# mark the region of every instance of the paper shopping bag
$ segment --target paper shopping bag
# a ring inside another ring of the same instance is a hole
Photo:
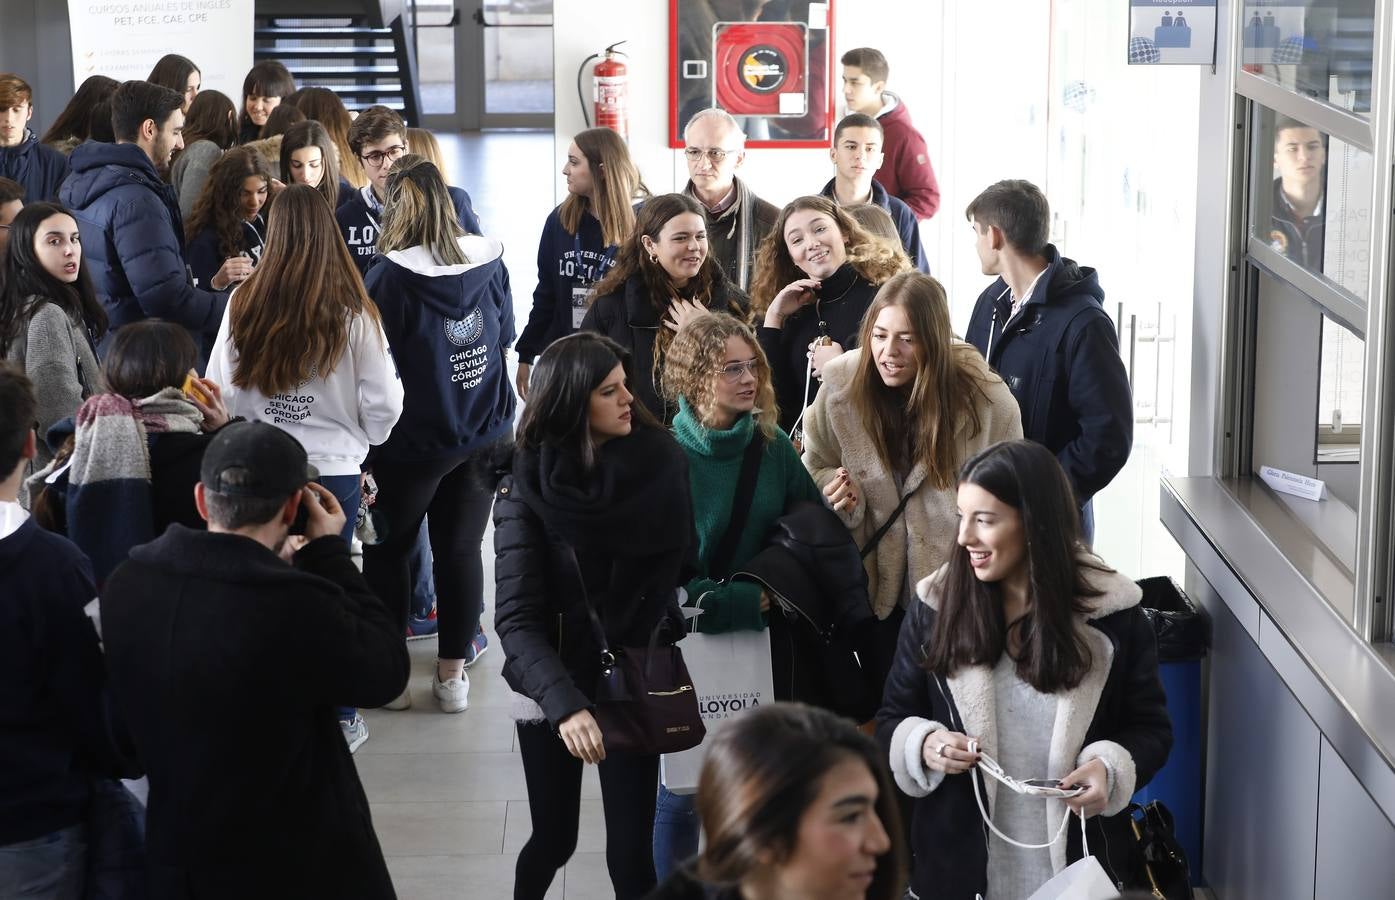
[[[684,660],[698,697],[699,708],[707,735],[700,746],[682,752],[661,755],[661,781],[670,792],[681,794],[695,793],[706,748],[714,735],[733,717],[748,709],[774,702],[769,631],[741,631],[712,635],[692,633],[681,642]]]
[[[1097,859],[1089,854],[1088,843],[1085,830],[1085,820],[1082,814],[1080,818],[1083,856],[1054,876],[1030,896],[1027,900],[1117,900],[1121,895]]]

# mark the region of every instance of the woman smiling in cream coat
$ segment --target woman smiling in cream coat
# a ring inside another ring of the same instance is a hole
[[[931,277],[910,271],[896,276],[883,285],[864,318],[857,347],[823,367],[823,386],[805,417],[804,463],[861,548],[867,546],[889,520],[895,519],[864,559],[873,609],[879,621],[858,652],[879,693],[891,664],[900,624],[916,583],[946,562],[956,534],[955,483],[961,464],[995,442],[1022,438],[1019,407],[1004,382],[993,373],[975,348],[954,339],[943,288]],[[895,515],[901,500],[909,494],[902,514]]]

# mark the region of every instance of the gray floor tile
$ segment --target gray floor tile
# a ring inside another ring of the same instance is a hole
[[[604,852],[576,853],[566,865],[566,888],[564,896],[565,900],[613,900],[614,893],[606,866]]]
[[[373,754],[356,755],[355,760],[368,797],[373,802],[469,801],[490,802],[528,799],[518,755],[511,753],[456,753],[452,754]]]
[[[582,800],[580,807],[580,823],[576,853],[605,852],[605,830],[603,810],[601,800]],[[506,828],[504,832],[503,849],[505,853],[518,853],[531,834],[531,824],[528,804],[525,800],[508,803]]]
[[[506,707],[472,706],[462,713],[448,714],[440,712],[430,694],[429,688],[413,688],[413,709],[404,711],[368,710],[363,713],[370,731],[370,738],[355,755],[363,756],[379,754],[491,752],[507,753],[513,749],[513,722]]]
[[[516,855],[389,857],[387,861],[392,879],[400,900],[503,900],[512,896]],[[547,900],[561,900],[564,896],[564,873],[559,873],[547,895]]]
[[[372,816],[385,856],[428,856],[474,854],[499,854],[503,848],[507,807],[505,802],[480,803],[474,802],[388,802],[371,804]]]

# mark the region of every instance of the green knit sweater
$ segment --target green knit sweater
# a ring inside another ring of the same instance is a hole
[[[688,456],[693,510],[699,544],[699,561],[704,574],[687,584],[688,605],[699,605],[703,611],[697,618],[698,630],[705,633],[763,629],[766,621],[759,608],[761,587],[753,582],[721,583],[728,574],[707,572],[710,557],[726,532],[745,451],[756,430],[750,414],[742,415],[730,430],[715,430],[703,426],[685,400],[680,398],[679,411],[671,426],[677,440]],[[786,435],[778,431],[774,439],[766,442],[749,510],[733,559],[737,569],[763,549],[775,522],[797,500],[822,501],[821,495]]]

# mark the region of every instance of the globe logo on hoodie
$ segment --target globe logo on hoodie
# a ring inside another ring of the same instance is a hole
[[[482,313],[477,308],[465,318],[460,320],[454,320],[446,319],[444,323],[445,335],[452,344],[462,347],[468,346],[478,340],[484,330],[484,321]]]

